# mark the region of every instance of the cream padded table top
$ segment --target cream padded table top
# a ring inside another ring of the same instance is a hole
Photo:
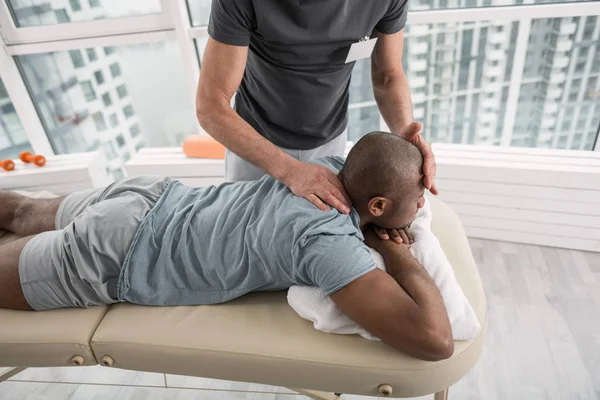
[[[118,368],[251,382],[372,396],[377,395],[379,384],[392,384],[394,397],[410,397],[433,393],[447,388],[464,376],[476,362],[482,352],[487,324],[486,302],[481,282],[464,231],[456,214],[438,200],[430,199],[434,217],[432,226],[456,272],[457,278],[484,328],[476,341],[456,342],[454,357],[434,363],[412,359],[379,342],[373,342],[359,337],[327,334],[315,330],[311,323],[302,319],[287,305],[285,293],[256,293],[223,305],[194,307],[157,308],[122,304],[111,307],[105,315],[106,308],[94,308],[87,310],[64,310],[35,313],[0,310],[0,366],[69,366],[74,355],[83,355],[86,365],[94,364],[90,348],[99,362],[106,357]]]
[[[378,385],[392,384],[394,396],[412,397],[436,392],[451,386],[469,371],[481,354],[485,335],[485,329],[477,340],[468,342],[456,342],[455,355],[450,359],[435,363],[412,359],[379,342],[372,342],[357,336],[345,336],[322,333],[314,329],[311,323],[300,318],[287,304],[285,293],[256,293],[226,304],[213,306],[164,308],[142,307],[123,304],[112,307],[100,325],[92,340],[92,347],[99,360],[108,355],[114,362],[113,366],[120,368],[214,378],[373,396],[378,394]],[[456,272],[457,278],[483,326],[486,327],[486,302],[480,279],[464,232],[456,214],[438,200],[432,198],[431,203],[434,217],[433,228]]]

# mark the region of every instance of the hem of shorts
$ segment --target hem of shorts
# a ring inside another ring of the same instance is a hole
[[[35,241],[41,236],[36,234],[30,241],[26,243],[19,256],[18,266],[19,276],[19,281],[23,295],[26,301],[30,307],[36,311],[44,310],[41,308],[36,306],[31,300],[31,296],[27,296],[26,286],[33,281],[24,281],[22,271],[25,267],[24,258],[31,252],[30,248]]]
[[[144,218],[138,227],[138,228],[130,245],[122,265],[117,284],[117,299],[121,302],[126,302],[125,297],[129,291],[130,285],[126,272],[128,272],[131,258],[132,258],[133,252],[139,240],[142,230],[149,222],[150,218],[163,203],[176,181],[177,180],[170,180],[160,196],[158,200],[148,214]]]
[[[56,216],[55,219],[55,229],[58,230],[65,228],[58,223],[62,221],[62,217],[64,212],[64,209],[66,205],[66,200],[73,194],[69,194],[62,200],[57,210]]]

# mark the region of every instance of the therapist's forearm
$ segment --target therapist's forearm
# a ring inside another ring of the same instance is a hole
[[[390,77],[383,76],[373,80],[374,95],[380,111],[384,120],[392,133],[399,133],[414,120],[412,103],[408,81],[404,72],[402,72]]]
[[[262,136],[250,125],[244,120],[228,104],[215,104],[211,102],[204,102],[197,112],[199,123],[206,132],[234,153],[275,178],[281,181],[293,166],[296,160],[281,150]]]

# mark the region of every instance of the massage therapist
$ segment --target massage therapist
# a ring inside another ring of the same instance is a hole
[[[197,94],[197,116],[201,126],[228,149],[226,156],[226,177],[228,181],[257,180],[266,173],[288,186],[294,194],[305,198],[326,211],[328,203],[342,213],[349,213],[350,202],[337,176],[325,167],[306,162],[324,156],[343,156],[346,145],[350,79],[355,60],[371,58],[374,95],[380,111],[390,130],[415,144],[424,156],[424,186],[437,195],[434,182],[435,162],[431,148],[420,134],[421,125],[413,122],[413,113],[409,87],[402,65],[402,57],[408,0],[381,0],[375,1],[345,0],[213,0],[208,32],[210,36],[203,58]],[[235,107],[230,106],[235,93]]]

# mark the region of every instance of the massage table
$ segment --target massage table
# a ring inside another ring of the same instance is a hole
[[[110,368],[173,374],[283,386],[314,399],[335,399],[341,394],[389,397],[415,397],[435,393],[435,400],[447,399],[449,387],[462,378],[476,363],[482,353],[487,329],[487,312],[485,294],[463,228],[456,214],[438,199],[430,198],[433,215],[432,228],[454,268],[458,281],[474,309],[482,327],[481,333],[474,341],[456,342],[454,356],[436,363],[413,359],[380,342],[369,341],[356,335],[346,336],[322,333],[313,328],[312,323],[299,317],[287,303],[285,292],[254,293],[221,305],[189,307],[149,307],[124,304],[86,309],[68,309],[39,312],[0,310],[0,367],[13,367],[0,375],[0,383],[28,367],[51,367],[100,365]],[[0,245],[16,238],[13,234],[5,234],[0,240]],[[31,197],[50,197],[49,193],[37,193]]]

